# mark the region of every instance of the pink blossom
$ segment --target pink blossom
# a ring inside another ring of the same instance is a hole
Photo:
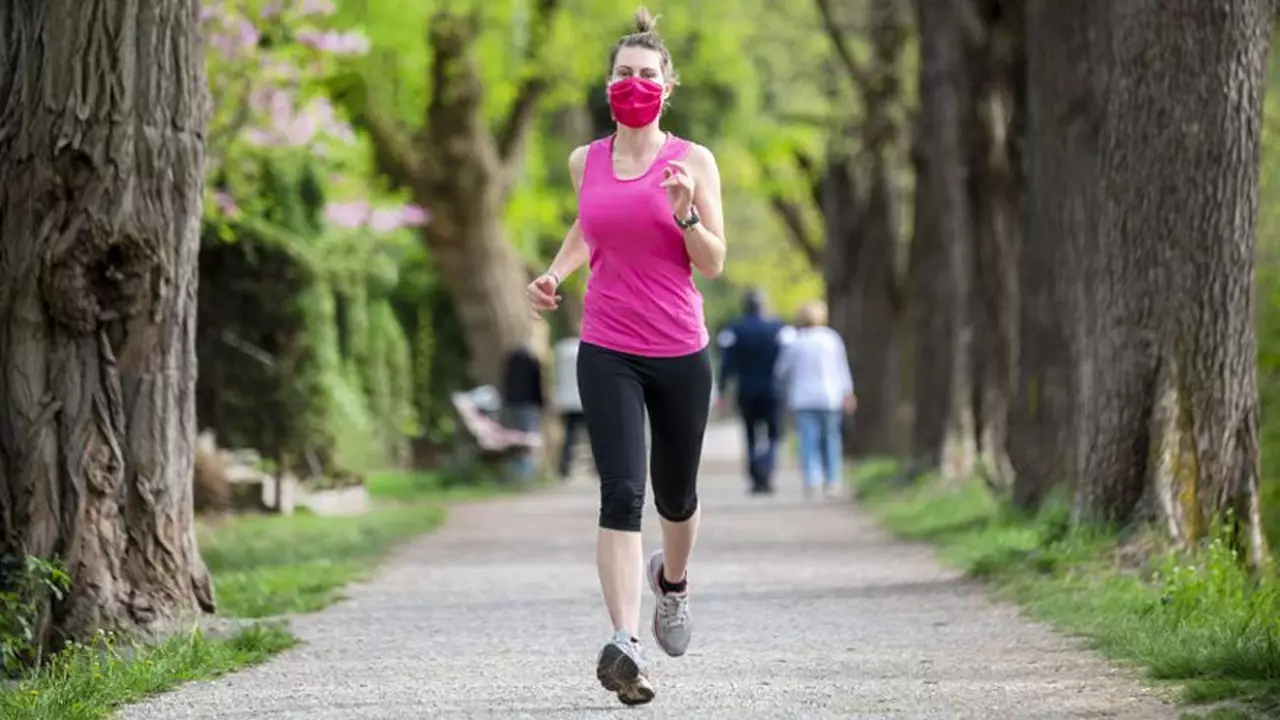
[[[236,212],[238,208],[234,200],[228,192],[221,190],[214,192],[214,199],[216,204],[220,211],[226,214],[232,214]]]
[[[429,221],[429,214],[427,210],[418,205],[410,203],[403,206],[400,211],[402,222],[405,226],[416,227],[425,226]]]
[[[294,105],[292,93],[277,88],[263,87],[255,90],[250,97],[250,103],[255,112],[265,116],[266,127],[246,136],[253,144],[283,147],[299,147],[312,144],[321,136],[327,136],[344,143],[356,142],[355,133],[349,125],[339,119],[331,103],[326,98],[316,98],[300,109]]]
[[[270,146],[276,144],[274,136],[265,130],[258,128],[250,128],[244,131],[244,137],[246,141],[253,145],[263,147]]]
[[[304,16],[311,15],[331,15],[337,10],[331,0],[301,0],[300,7],[300,11]]]
[[[354,31],[343,33],[331,30],[323,32],[312,30],[303,30],[298,32],[297,37],[298,41],[317,50],[342,55],[357,55],[366,53],[369,49],[370,45],[369,39],[361,33]]]
[[[326,207],[325,215],[327,220],[337,225],[348,228],[367,228],[379,233],[391,232],[406,227],[420,227],[427,224],[429,217],[428,212],[419,206],[411,204],[395,207],[374,208],[366,201],[357,200],[353,201],[329,203]]]
[[[227,22],[220,28],[209,32],[209,44],[228,58],[234,58],[250,52],[257,48],[259,41],[259,35],[257,29],[246,19],[241,18]]]
[[[369,225],[372,229],[378,232],[390,232],[402,227],[402,215],[399,209],[393,208],[379,208],[372,212]]]
[[[261,12],[261,16],[265,19],[273,18],[281,14],[283,10],[282,3],[278,0],[273,0],[264,7]]]
[[[348,202],[329,203],[326,207],[325,212],[326,220],[343,227],[354,228],[362,227],[370,216],[370,207],[368,203],[363,201],[352,201]]]

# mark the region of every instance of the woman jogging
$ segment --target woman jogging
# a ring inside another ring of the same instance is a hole
[[[599,653],[597,675],[603,686],[627,705],[647,703],[654,697],[639,639],[642,574],[657,599],[652,629],[657,644],[670,656],[684,655],[690,639],[688,563],[697,533],[699,514],[696,480],[710,403],[712,376],[701,297],[693,282],[692,267],[711,278],[721,273],[725,255],[719,171],[709,150],[660,130],[659,117],[677,81],[669,53],[654,27],[654,18],[642,7],[635,15],[635,32],[620,39],[612,49],[606,88],[617,132],[571,152],[569,166],[578,193],[579,215],[547,272],[527,286],[530,305],[539,312],[558,307],[557,289],[562,280],[589,260],[591,273],[585,298],[577,376],[590,443],[600,480],[601,496],[596,567],[615,634]],[[650,415],[652,488],[663,531],[663,548],[644,561],[640,531],[646,489],[645,410]]]

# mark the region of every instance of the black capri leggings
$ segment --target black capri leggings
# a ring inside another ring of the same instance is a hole
[[[622,531],[640,531],[645,495],[646,466],[644,421],[646,407],[650,418],[652,482],[656,509],[662,518],[676,522],[686,521],[698,510],[696,480],[709,411],[712,375],[708,349],[690,355],[667,358],[649,358],[618,352],[581,342],[577,367],[579,388],[592,452],[600,479],[601,501],[599,527]]]

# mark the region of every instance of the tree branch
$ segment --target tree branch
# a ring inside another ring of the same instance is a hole
[[[417,153],[409,135],[405,130],[378,113],[368,112],[362,122],[370,137],[374,148],[376,165],[398,188],[411,188],[420,171]]]
[[[550,34],[554,14],[560,5],[560,0],[537,0],[529,26],[530,30],[521,65],[532,70],[521,82],[507,117],[497,134],[497,152],[504,169],[518,163],[523,151],[523,145],[533,121],[538,103],[549,87],[549,78],[546,69],[537,62]]]
[[[779,195],[774,194],[770,196],[770,203],[788,231],[788,235],[795,247],[801,252],[812,268],[819,269],[822,265],[822,253],[805,224],[802,210],[798,204]]]
[[[825,214],[824,199],[824,189],[821,172],[813,159],[803,152],[796,150],[794,156],[795,162],[805,177],[808,190],[812,201],[815,207]]]
[[[479,15],[473,11],[465,16],[441,10],[431,18],[428,41],[434,54],[432,65],[432,94],[428,107],[423,136],[430,150],[432,167],[443,169],[476,168],[483,174],[498,172],[497,157],[492,138],[484,122],[482,104],[483,83],[470,50],[481,30]],[[480,177],[454,175],[448,180],[455,184],[474,185],[488,181]]]
[[[397,187],[411,187],[420,169],[420,158],[408,132],[384,114],[369,107],[368,89],[365,77],[352,73],[335,80],[330,90],[330,94],[334,101],[345,109],[353,125],[367,132],[373,146],[376,167]]]
[[[854,55],[844,33],[835,18],[831,6],[830,0],[815,0],[817,6],[822,19],[823,27],[849,77],[854,84],[861,88],[869,87],[871,79],[870,75]]]

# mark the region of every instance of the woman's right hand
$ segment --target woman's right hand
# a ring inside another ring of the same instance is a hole
[[[540,312],[557,309],[560,297],[557,293],[559,283],[553,274],[548,273],[540,276],[531,282],[526,288],[526,295],[530,304],[531,310],[535,315]]]

